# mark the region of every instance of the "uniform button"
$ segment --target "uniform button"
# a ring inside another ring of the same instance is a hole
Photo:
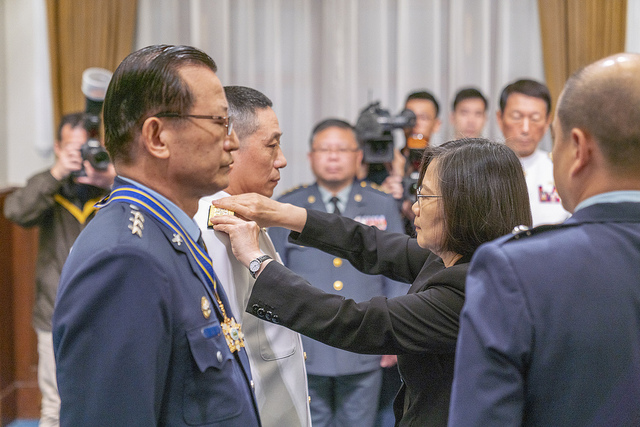
[[[338,268],[339,266],[340,268],[343,263],[343,262],[341,258],[336,257],[336,258],[333,259],[333,263],[334,267]]]
[[[219,363],[221,363],[223,359],[223,357],[220,351],[217,351],[217,352],[216,356]]]
[[[311,398],[309,395],[308,397],[308,401],[310,404],[311,400]]]
[[[357,194],[354,196],[354,200],[359,203],[360,202],[362,201],[362,196],[361,194]]]
[[[271,311],[267,311],[264,316],[266,320],[270,321],[272,318],[273,313]]]
[[[258,308],[257,313],[258,317],[263,318],[264,318],[265,314],[265,309],[263,308]]]
[[[305,352],[303,352],[303,357],[306,362],[307,359],[307,353]]]
[[[335,281],[333,285],[334,289],[339,291],[340,290],[343,288],[343,282],[338,280],[339,281]]]
[[[255,314],[257,314],[259,307],[259,305],[258,304],[254,304],[252,307],[252,312]]]
[[[276,324],[280,323],[279,320],[279,316],[276,314],[274,314],[272,318],[272,323]]]

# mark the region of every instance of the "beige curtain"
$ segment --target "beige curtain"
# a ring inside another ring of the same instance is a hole
[[[596,60],[618,52],[624,51],[627,7],[627,0],[538,0],[546,81],[551,93],[554,105],[567,78],[578,69]]]
[[[132,0],[47,0],[47,10],[49,29],[49,44],[51,60],[51,71],[54,113],[54,123],[58,123],[62,115],[70,112],[85,110],[85,98],[81,91],[81,77],[84,70],[90,67],[101,67],[113,71],[125,56],[131,52],[133,48],[137,1]]]

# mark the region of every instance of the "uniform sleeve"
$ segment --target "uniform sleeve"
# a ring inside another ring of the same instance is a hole
[[[488,245],[480,248],[472,261],[466,283],[466,300],[461,316],[461,325],[456,354],[455,369],[449,424],[451,426],[522,426],[526,368],[532,345],[533,333],[531,318],[521,288],[521,283],[509,259],[498,245]]]
[[[24,227],[29,227],[37,225],[43,216],[55,203],[54,196],[59,190],[62,184],[53,177],[49,171],[45,171],[36,175],[29,179],[25,187],[17,189],[6,198],[4,208],[4,214],[10,220]]]
[[[430,252],[418,246],[416,239],[412,239],[402,233],[397,233],[382,231],[375,227],[364,225],[346,217],[329,214],[307,209],[307,221],[302,233],[291,232],[289,239],[298,244],[311,246],[336,256],[346,259],[359,271],[369,274],[381,274],[391,279],[407,283],[412,283],[422,268]]]
[[[462,290],[443,283],[436,283],[424,291],[395,298],[375,297],[368,301],[357,303],[340,296],[326,293],[310,285],[306,280],[279,264],[271,262],[263,271],[257,279],[246,310],[261,318],[280,324],[326,344],[346,350],[368,354],[449,353],[454,352],[458,327],[458,318],[464,299]]]
[[[172,320],[168,302],[171,298],[167,276],[160,265],[144,254],[125,247],[110,253],[98,253],[81,262],[74,262],[75,271],[64,270],[62,278],[53,323],[54,343],[59,389],[62,401],[61,420],[63,425],[104,425],[106,419],[110,425],[149,426],[157,424],[171,354]],[[87,389],[86,384],[94,385]]]

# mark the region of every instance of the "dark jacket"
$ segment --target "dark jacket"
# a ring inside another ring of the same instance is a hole
[[[454,354],[458,330],[459,314],[464,301],[464,283],[469,257],[462,258],[456,265],[446,269],[441,259],[427,250],[420,248],[415,240],[401,233],[387,233],[340,216],[308,210],[308,219],[302,234],[291,233],[292,240],[297,243],[312,246],[348,260],[361,271],[372,274],[383,274],[395,280],[413,282],[409,294],[396,298],[374,297],[370,301],[359,303],[317,290],[301,277],[276,263],[270,263],[259,276],[248,304],[247,310],[259,316],[284,325],[322,342],[351,351],[374,354],[398,354],[398,364],[404,383],[395,402],[396,419],[400,426],[441,426],[446,425],[453,374]]]

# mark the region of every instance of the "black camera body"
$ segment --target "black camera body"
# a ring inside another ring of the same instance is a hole
[[[356,123],[356,134],[363,149],[364,157],[363,161],[370,164],[385,163],[393,161],[394,150],[393,137],[391,133],[392,129],[404,129],[411,128],[415,125],[416,117],[414,113],[410,110],[406,109],[396,116],[391,116],[388,110],[382,109],[379,102],[374,102],[363,109]]]
[[[107,88],[111,78],[112,73],[105,69],[99,68],[88,68],[83,72],[82,81],[82,91],[85,96],[85,112],[84,127],[88,135],[87,141],[81,146],[80,150],[83,162],[87,160],[94,169],[102,171],[106,170],[110,163],[110,158],[106,150],[100,142],[99,138],[101,121],[100,116]],[[83,166],[82,169],[74,173],[75,176],[87,176]]]

